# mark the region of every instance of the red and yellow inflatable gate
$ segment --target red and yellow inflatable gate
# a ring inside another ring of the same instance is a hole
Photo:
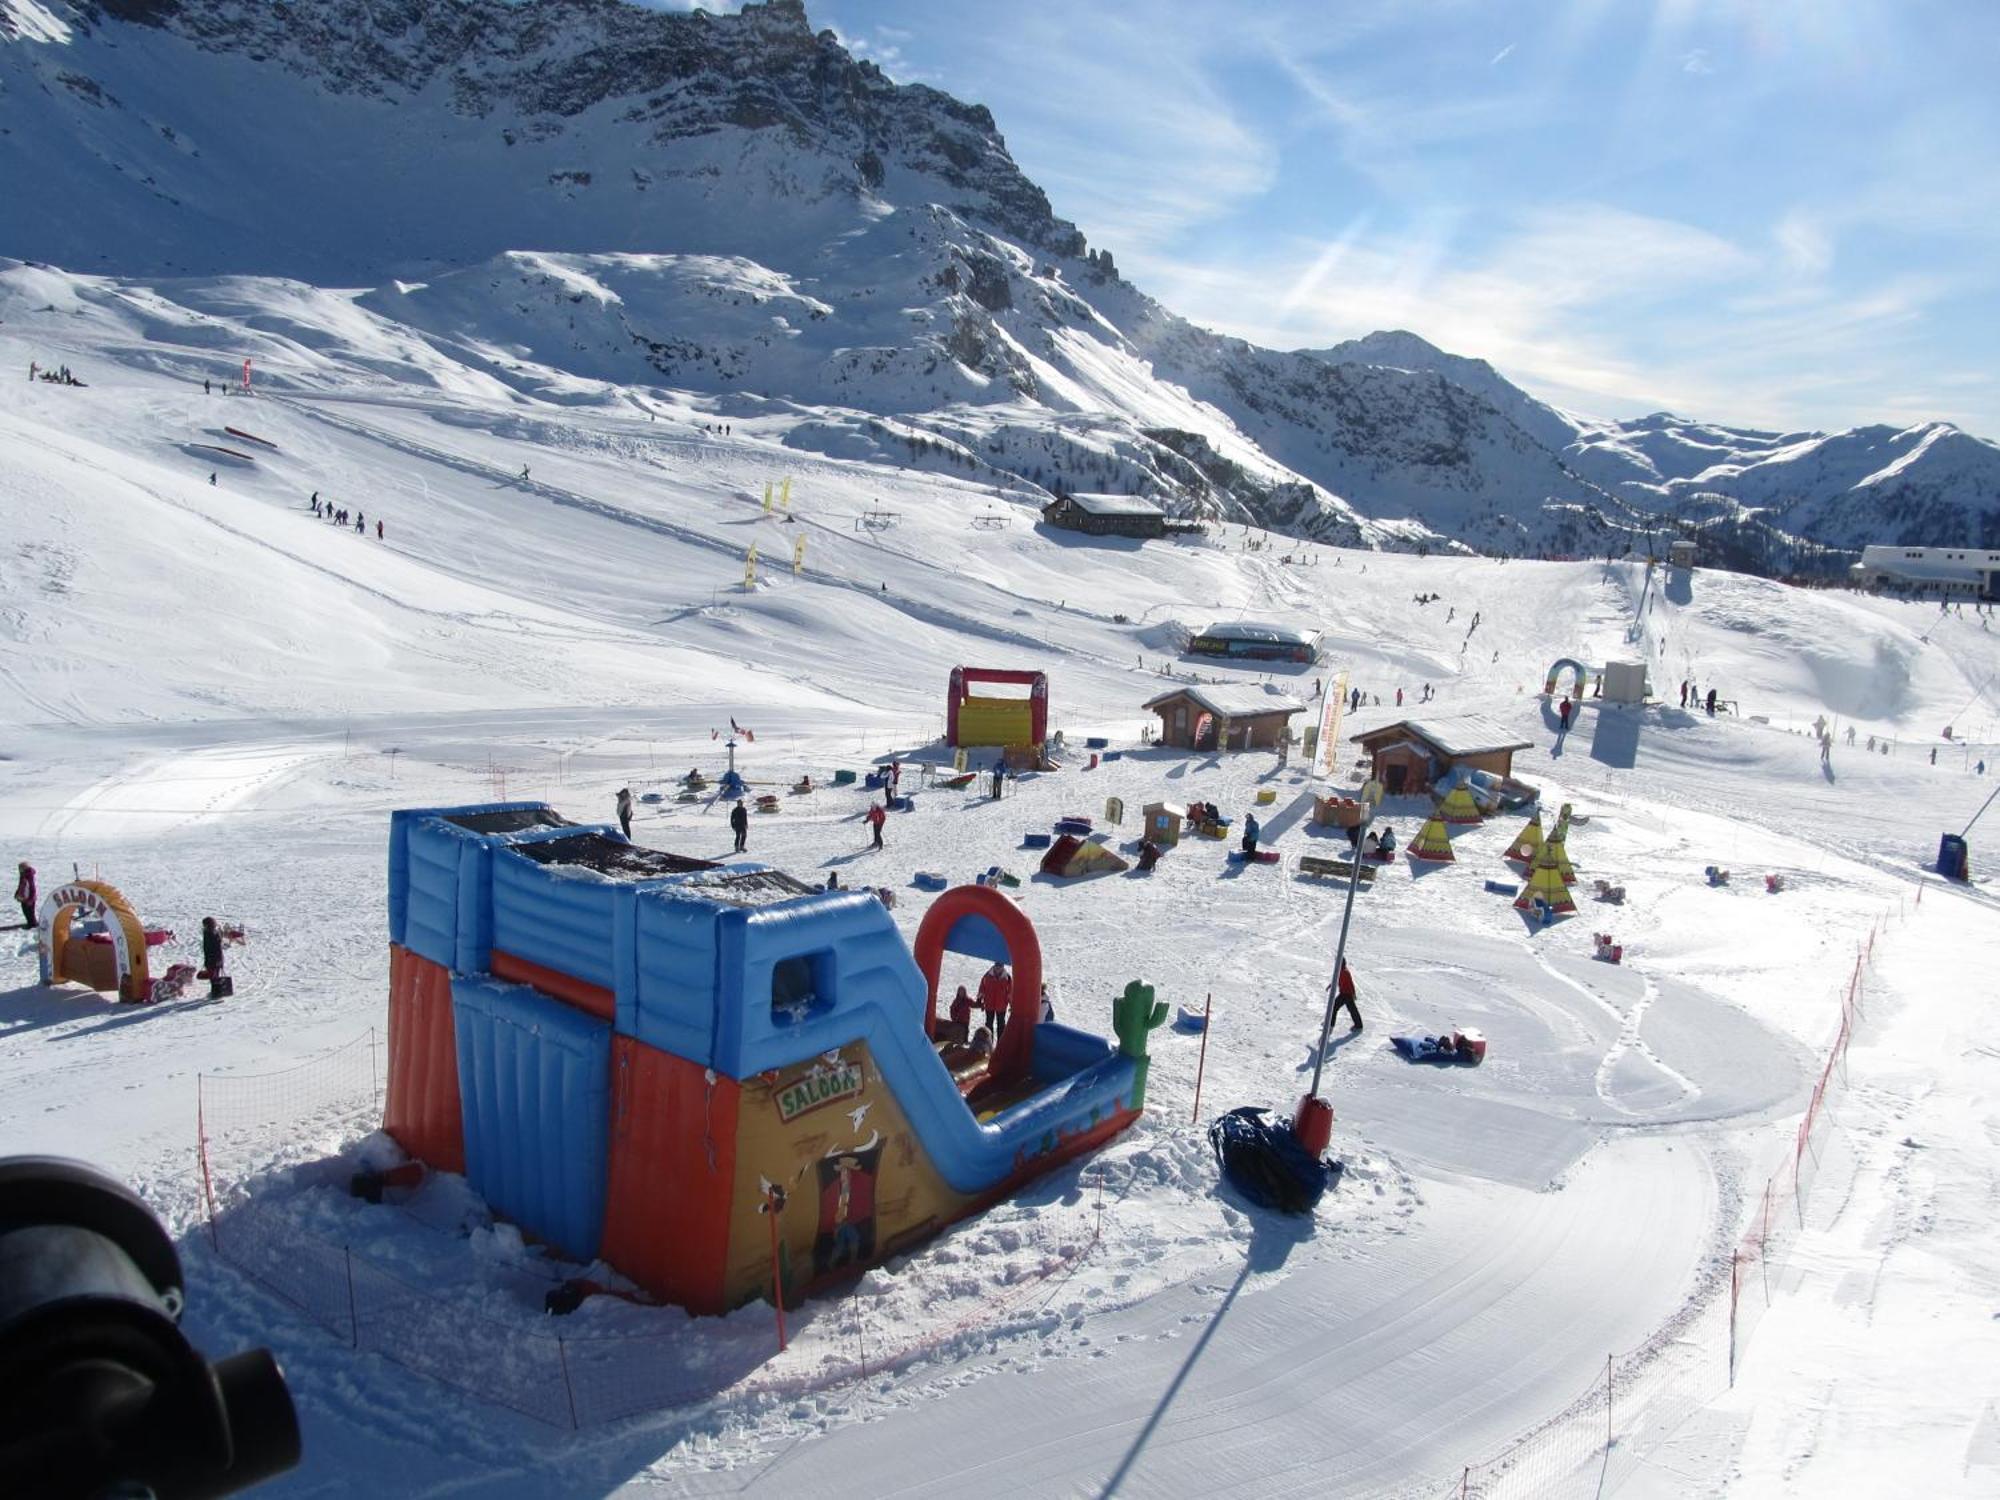
[[[98,991],[116,991],[124,1001],[144,1001],[151,993],[146,935],[140,920],[120,891],[108,884],[92,880],[78,880],[61,885],[44,896],[37,914],[41,982],[46,985],[75,981]],[[78,914],[102,923],[108,942],[100,942],[72,932]]]

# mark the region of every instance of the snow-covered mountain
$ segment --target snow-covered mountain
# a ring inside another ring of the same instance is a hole
[[[1890,527],[1935,541],[1976,539],[1991,522],[2000,452],[1960,434],[1883,458],[1860,488],[1838,486],[1851,462],[1804,463],[1803,439],[1665,424],[1596,424],[1537,402],[1490,369],[1395,332],[1320,351],[1277,352],[1197,329],[1127,283],[1015,165],[989,112],[922,85],[899,85],[812,26],[800,0],[770,0],[733,15],[669,14],[614,0],[326,0],[306,8],[235,0],[0,0],[0,193],[36,209],[0,223],[0,253],[111,277],[110,291],[165,309],[177,328],[227,297],[225,277],[288,278],[314,287],[366,289],[358,299],[280,295],[299,315],[285,328],[212,326],[218,349],[275,331],[292,351],[421,342],[453,368],[430,379],[496,381],[533,400],[624,401],[635,391],[687,392],[745,410],[790,412],[792,445],[842,456],[958,468],[1029,495],[1063,486],[1155,494],[1176,511],[1379,545],[1588,552],[1622,546],[1660,510],[1756,536],[1748,561],[1789,567],[1796,536],[1855,546]]]
[[[1698,422],[1662,412],[1623,421],[1606,421],[1564,412],[1515,387],[1484,361],[1452,355],[1405,331],[1380,332],[1314,353],[1338,366],[1380,367],[1433,374],[1481,397],[1558,456],[1571,472],[1642,510],[1701,524],[1724,522],[1738,532],[1763,531],[1771,544],[1798,537],[1835,549],[1856,550],[1869,543],[2000,546],[2000,446],[1941,422],[1900,429],[1876,425],[1837,433],[1765,431]]]

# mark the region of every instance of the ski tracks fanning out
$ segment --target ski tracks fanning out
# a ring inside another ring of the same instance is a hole
[[[1552,979],[1620,1020],[1620,1031],[1599,1061],[1595,1076],[1596,1095],[1608,1107],[1635,1119],[1662,1114],[1692,1104],[1703,1092],[1698,1084],[1659,1057],[1640,1035],[1644,1018],[1658,997],[1660,989],[1652,977],[1633,969],[1643,986],[1641,996],[1623,1013],[1593,988],[1559,971],[1524,937],[1523,942],[1539,967]],[[1619,1086],[1619,1071],[1628,1058],[1638,1058],[1640,1066],[1654,1071],[1678,1092],[1673,1097],[1639,1108],[1627,1103]]]

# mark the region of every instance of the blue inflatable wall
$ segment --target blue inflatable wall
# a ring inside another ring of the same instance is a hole
[[[624,843],[617,830],[564,828],[516,836],[493,858],[490,946],[607,990],[616,990],[616,907],[631,902],[635,886],[576,871],[543,865],[516,851],[520,846],[591,832]]]
[[[527,988],[454,975],[452,990],[468,1181],[495,1210],[574,1259],[587,1262],[597,1255],[606,1192],[610,1025]]]

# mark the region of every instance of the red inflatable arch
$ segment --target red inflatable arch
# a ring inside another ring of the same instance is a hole
[[[1043,964],[1039,941],[1031,922],[1019,905],[996,889],[977,885],[953,887],[938,898],[924,915],[913,944],[913,957],[927,984],[925,1034],[935,1036],[938,986],[943,954],[948,951],[1010,963],[1012,969],[1014,1004],[990,1065],[988,1077],[998,1085],[1028,1078],[1032,1061],[1035,1024],[1039,1021]]]

